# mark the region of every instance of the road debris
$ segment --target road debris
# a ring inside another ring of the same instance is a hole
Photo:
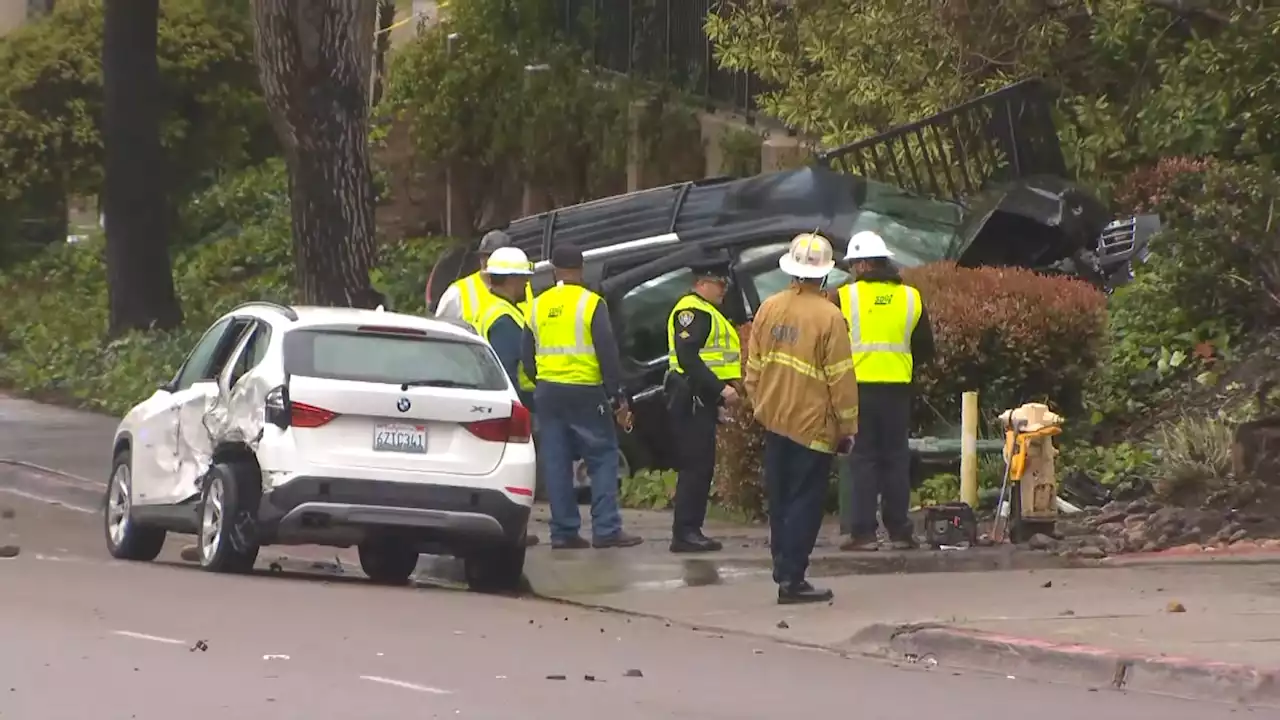
[[[641,670],[632,668],[634,669],[629,669],[624,672],[624,677],[631,677],[640,678],[644,676]]]
[[[0,547],[0,558],[15,558],[20,554],[21,550],[19,546],[15,545],[5,545]]]
[[[594,675],[586,674],[588,675],[584,675],[584,681],[591,682],[595,682],[597,681],[595,676]]]
[[[752,650],[753,655],[760,655],[764,654],[764,650],[760,649],[757,648]]]
[[[208,643],[204,640],[198,640],[189,648],[189,652],[194,652],[198,650],[205,653],[208,649]]]
[[[1170,613],[1182,613],[1186,612],[1185,606],[1181,603],[1177,601],[1170,601],[1166,607],[1166,611]]]
[[[1044,588],[1051,588],[1053,585],[1052,580],[1044,582],[1041,587]]]
[[[790,627],[788,623],[784,620],[780,620],[775,626],[779,629],[789,629]]]
[[[181,560],[188,562],[199,562],[200,558],[200,552],[198,547],[194,545],[188,545],[183,547],[180,553]]]
[[[283,572],[283,567],[279,562],[273,561],[269,565],[269,571],[273,573],[279,573]]]
[[[561,681],[566,680],[566,676],[562,674],[552,674],[546,676],[546,679],[549,680]]]
[[[5,506],[7,507],[0,507],[0,519],[12,519],[16,517],[16,512],[12,508]]]
[[[282,654],[268,654],[263,656],[263,660],[289,660],[290,656]]]

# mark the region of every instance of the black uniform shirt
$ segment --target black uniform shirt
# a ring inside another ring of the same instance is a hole
[[[690,384],[692,391],[705,402],[713,403],[718,401],[725,383],[716,377],[699,355],[710,335],[713,323],[711,315],[704,310],[693,308],[683,308],[673,316],[675,350],[679,364]],[[688,317],[689,323],[683,322]]]

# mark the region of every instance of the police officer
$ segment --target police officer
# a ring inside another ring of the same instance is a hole
[[[476,251],[480,264],[479,270],[454,282],[445,290],[436,306],[435,315],[442,318],[460,319],[474,326],[479,323],[481,308],[490,293],[484,274],[488,259],[497,249],[511,246],[511,238],[502,230],[492,230],[483,236]]]
[[[930,323],[918,290],[905,284],[890,259],[893,255],[880,235],[866,230],[851,237],[845,258],[855,276],[855,282],[838,289],[839,305],[849,330],[859,397],[859,435],[841,479],[850,499],[841,519],[842,532],[849,535],[841,549],[857,551],[877,550],[877,498],[884,528],[894,549],[912,549],[918,546],[908,514],[910,495],[910,452],[908,443],[911,426],[912,383],[914,366],[932,359],[935,349]]]
[[[552,549],[631,547],[644,540],[623,530],[618,505],[618,445],[614,414],[628,412],[617,348],[604,299],[583,286],[583,254],[578,248],[563,244],[554,249],[550,258],[557,284],[532,300],[531,324],[524,333],[523,359],[536,386],[534,394],[537,410],[539,463],[543,471],[551,508]],[[583,457],[591,482],[592,541],[587,541],[579,535],[581,520],[574,491],[573,462],[575,455]]]
[[[740,396],[739,382],[742,377],[739,336],[735,326],[718,310],[727,289],[729,269],[727,262],[710,260],[691,265],[695,278],[691,292],[680,299],[673,308],[668,319],[668,370],[666,382],[667,406],[675,436],[679,469],[674,504],[671,553],[713,552],[722,549],[721,543],[704,535],[702,531],[714,472],[719,407],[736,405]]]

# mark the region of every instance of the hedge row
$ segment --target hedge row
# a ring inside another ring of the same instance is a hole
[[[1042,276],[1023,269],[993,268],[970,269],[943,263],[906,270],[904,279],[920,290],[931,319],[939,353],[934,363],[917,368],[918,398],[914,409],[915,431],[921,434],[952,435],[958,431],[961,394],[967,390],[978,390],[984,415],[992,417],[1003,409],[1032,401],[1047,401],[1069,416],[1080,409],[1082,387],[1099,360],[1105,328],[1105,297],[1090,285],[1071,278]],[[720,503],[756,517],[764,513],[764,494],[761,482],[763,431],[744,408],[718,434],[716,490]],[[750,333],[750,324],[741,327],[744,346]]]

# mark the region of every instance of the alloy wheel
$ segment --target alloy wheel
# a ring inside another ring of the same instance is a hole
[[[131,479],[130,470],[127,464],[122,463],[117,466],[112,476],[108,497],[107,517],[108,531],[112,544],[118,547],[123,543],[129,529],[130,521],[131,497]]]
[[[223,484],[221,478],[214,476],[209,479],[209,484],[204,501],[201,521],[200,550],[203,562],[207,565],[212,562],[219,549],[222,540],[224,519],[223,508]]]

